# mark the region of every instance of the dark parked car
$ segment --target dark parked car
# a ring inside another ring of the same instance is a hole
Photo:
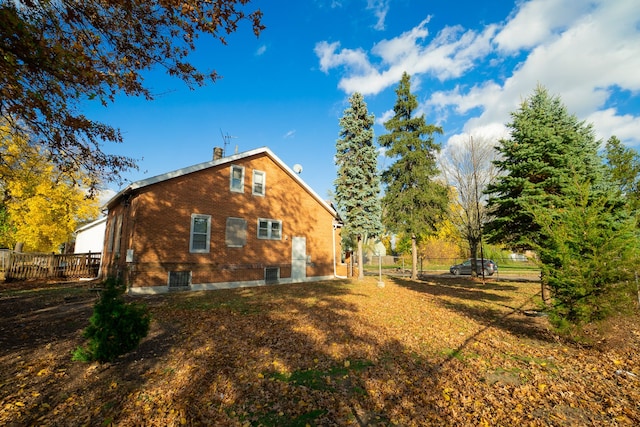
[[[489,276],[493,275],[498,269],[497,264],[491,260],[485,259],[483,263],[481,259],[477,259],[477,271],[478,275],[482,275],[482,265],[484,265],[484,275]],[[450,267],[450,272],[455,275],[472,275],[472,259],[468,259],[462,263],[454,265]]]

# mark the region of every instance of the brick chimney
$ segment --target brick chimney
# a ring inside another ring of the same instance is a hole
[[[219,160],[223,158],[223,148],[219,147],[214,147],[213,152],[213,160]]]

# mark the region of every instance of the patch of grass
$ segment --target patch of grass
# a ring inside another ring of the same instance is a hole
[[[529,365],[537,365],[540,367],[545,368],[551,370],[557,370],[558,367],[551,360],[544,358],[525,356],[514,354],[509,354],[508,356],[513,359],[518,361],[523,362]]]
[[[323,390],[329,388],[329,387],[325,379],[328,375],[328,373],[311,369],[310,370],[296,371],[290,374],[277,372],[269,374],[267,376],[283,382],[299,385],[318,390]]]
[[[341,378],[347,375],[352,371],[357,372],[363,371],[368,367],[373,365],[373,362],[366,360],[358,360],[348,363],[348,366],[335,366],[326,371],[312,369],[295,371],[289,374],[277,372],[273,373],[267,373],[264,377],[270,377],[277,380],[301,386],[305,386],[312,389],[320,390],[333,389],[330,385],[332,379]]]
[[[446,356],[450,359],[454,358],[460,361],[464,361],[464,360],[473,358],[477,358],[480,356],[476,353],[468,352],[463,353],[461,349],[454,349],[444,348],[441,353]]]

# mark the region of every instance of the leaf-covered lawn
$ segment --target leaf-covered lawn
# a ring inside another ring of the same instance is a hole
[[[71,361],[70,352],[82,342],[81,333],[91,313],[95,296],[84,288],[36,289],[21,292],[0,288],[0,425],[216,425],[312,426],[412,425],[511,426],[640,425],[640,330],[638,317],[611,322],[603,340],[586,347],[564,342],[548,331],[546,318],[526,316],[523,311],[537,308],[539,284],[534,282],[475,282],[465,278],[435,278],[425,281],[385,278],[385,288],[376,287],[377,278],[368,278],[361,282],[339,281],[219,291],[178,293],[142,298],[154,314],[151,331],[138,350],[112,364],[98,365]]]

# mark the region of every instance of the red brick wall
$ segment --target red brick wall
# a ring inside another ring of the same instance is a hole
[[[120,203],[109,211],[105,244],[105,273],[112,274],[119,269],[125,277],[130,286],[166,286],[169,271],[192,271],[192,284],[205,283],[264,280],[264,267],[280,267],[280,278],[291,277],[291,241],[294,236],[306,237],[306,253],[311,258],[306,270],[307,277],[333,275],[333,215],[266,154],[254,156],[182,176],[144,187],[128,203]],[[198,254],[189,252],[191,214],[211,215],[210,253]],[[247,221],[247,238],[245,246],[240,248],[228,247],[225,242],[226,217],[242,218]],[[257,239],[258,218],[282,220],[282,240]],[[110,224],[119,214],[123,215],[121,252],[118,259],[107,251]],[[245,166],[244,193],[230,192],[230,177],[231,165]],[[252,173],[254,169],[266,172],[265,196],[252,195]],[[126,249],[133,249],[134,262],[126,264]],[[336,254],[339,263],[339,237],[336,237]]]

